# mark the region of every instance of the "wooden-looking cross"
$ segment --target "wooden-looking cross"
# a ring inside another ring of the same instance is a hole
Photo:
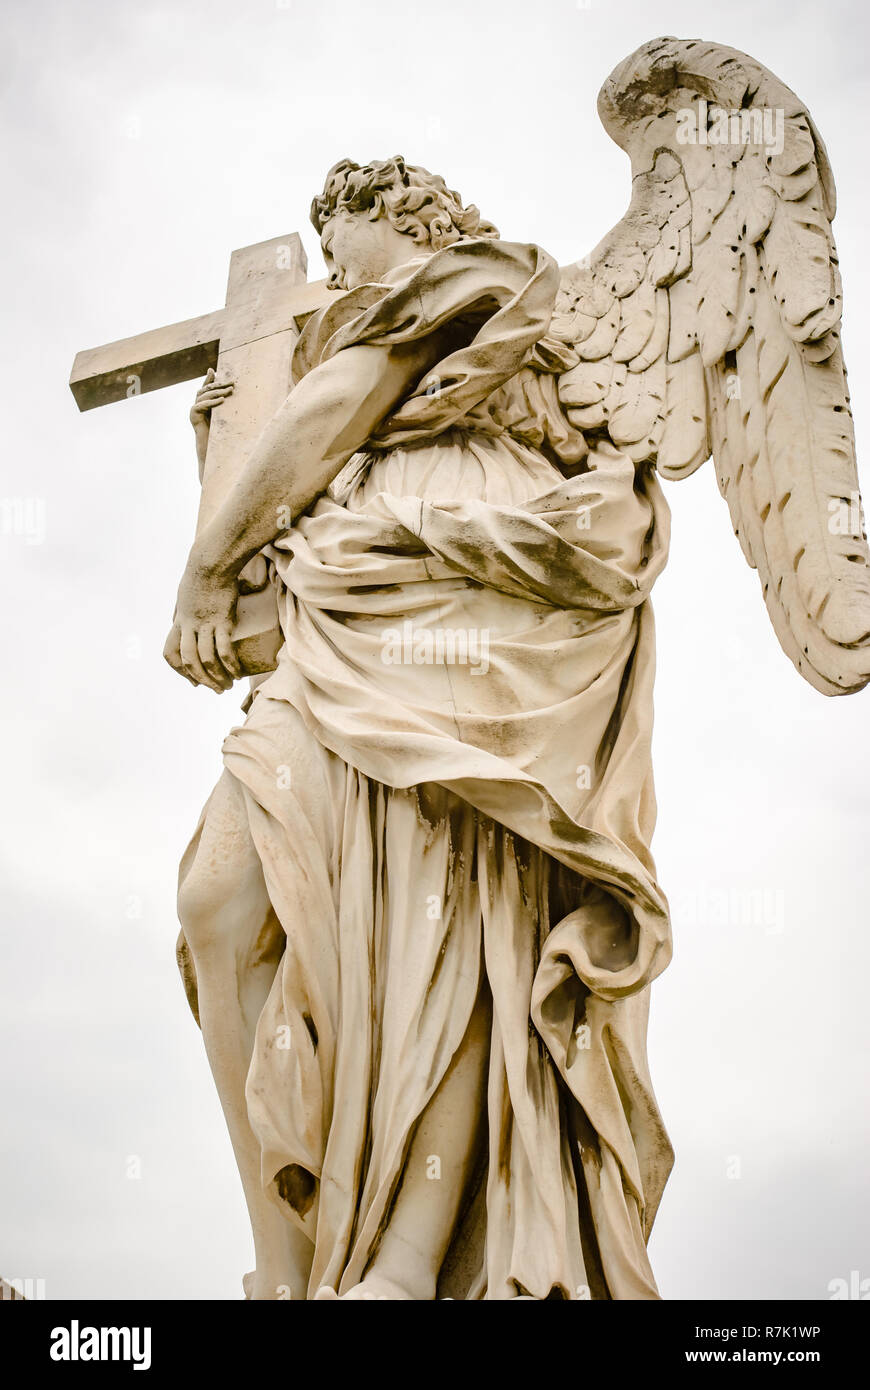
[[[298,233],[238,249],[231,254],[225,308],[210,313],[76,354],[69,385],[81,411],[200,377],[213,367],[219,379],[234,379],[234,392],[212,416],[196,530],[213,515],[238,475],[258,437],[289,393],[291,353],[305,320],[328,300],[326,281],[306,282],[307,258]],[[243,667],[249,674],[272,669],[281,639],[273,590],[269,584],[258,591],[240,595],[234,638]]]

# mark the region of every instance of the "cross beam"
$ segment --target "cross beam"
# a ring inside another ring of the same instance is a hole
[[[69,383],[80,410],[84,411],[202,376],[213,366],[219,379],[234,379],[233,394],[213,413],[203,476],[197,530],[214,514],[238,475],[259,436],[289,392],[291,353],[305,320],[331,298],[325,281],[306,282],[307,260],[299,235],[295,233],[235,250],[231,255],[225,307],[207,314],[76,354]],[[272,588],[240,597],[234,638],[243,667],[251,674],[272,668],[281,638]]]
[[[135,395],[156,390],[205,375],[209,368],[217,368],[221,336],[226,316],[224,309],[98,347],[81,351],[76,355],[70,379],[70,387],[80,410],[85,411]]]

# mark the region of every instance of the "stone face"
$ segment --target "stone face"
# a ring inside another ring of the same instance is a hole
[[[745,557],[757,568],[776,637],[803,676],[827,695],[860,690],[870,677],[870,574],[838,328],[841,299],[831,227],[834,187],[822,144],[798,99],[753,59],[716,45],[661,39],[640,48],[606,81],[598,104],[607,129],[632,158],[631,206],[590,257],[561,271],[543,248],[506,241],[439,178],[400,159],[334,166],[313,208],[331,288],[305,286],[298,238],[278,239],[234,253],[223,315],[79,356],[73,382],[83,407],[111,398],[130,361],[154,360],[156,372],[186,371],[183,355],[220,349],[192,410],[203,483],[201,511],[164,655],[178,673],[218,691],[259,672],[246,720],[224,742],[224,769],[181,863],[178,955],[185,990],[207,1045],[251,1216],[258,1265],[243,1285],[250,1298],[657,1299],[646,1244],[673,1158],[645,1057],[649,990],[672,954],[668,909],[653,863],[651,590],[666,561],[669,517],[658,477],[683,478],[712,457]],[[266,611],[244,629],[248,599]]]

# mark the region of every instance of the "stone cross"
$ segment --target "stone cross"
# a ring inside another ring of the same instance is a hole
[[[258,437],[288,394],[292,351],[304,321],[327,300],[326,281],[306,282],[307,258],[298,233],[240,248],[231,254],[225,308],[76,354],[69,385],[81,411],[203,376],[213,367],[218,379],[232,378],[236,383],[232,394],[212,416],[196,530],[213,515],[235,480]],[[247,671],[270,669],[280,640],[272,591],[242,594],[234,636]]]

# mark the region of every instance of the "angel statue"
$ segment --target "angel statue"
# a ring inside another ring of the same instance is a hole
[[[642,46],[607,78],[598,101],[604,127],[632,159],[630,207],[590,256],[562,271],[540,246],[510,243],[438,177],[401,159],[334,165],[311,209],[335,295],[307,321],[295,348],[293,388],[245,462],[235,486],[193,544],[165,656],[189,680],[221,691],[247,673],[233,637],[241,569],[264,554],[284,639],[273,670],[260,675],[179,871],[180,965],[225,1113],[250,1213],[257,1262],[244,1287],[252,1299],[657,1299],[646,1243],[673,1159],[645,1056],[650,986],[672,954],[668,908],[649,849],[655,816],[651,753],[654,634],[650,595],[668,553],[669,514],[659,478],[683,479],[712,456],[745,558],[757,571],[778,642],[807,681],[828,696],[859,690],[870,680],[870,555],[862,528],[833,524],[846,506],[860,517],[852,422],[840,340],[841,288],[831,228],[836,194],[825,148],[802,103],[757,61],[721,45],[661,38]],[[199,432],[234,387],[210,376],[193,411]]]

